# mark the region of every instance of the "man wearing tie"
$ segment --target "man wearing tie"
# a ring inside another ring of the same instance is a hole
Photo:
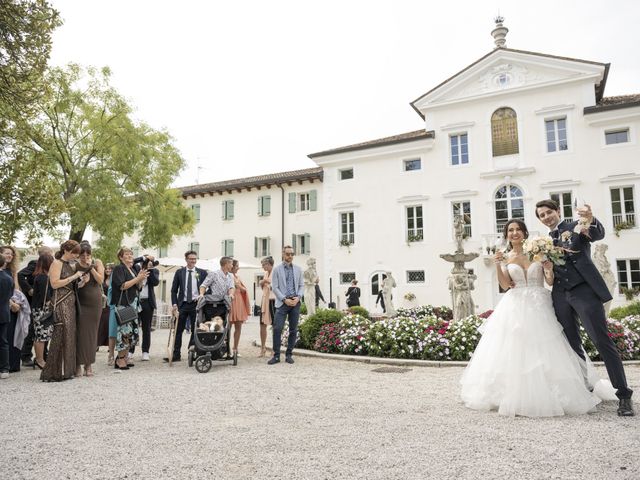
[[[193,337],[196,315],[196,308],[200,286],[207,276],[206,270],[195,267],[198,257],[196,251],[187,251],[185,254],[186,266],[179,269],[174,276],[171,291],[172,304],[174,313],[178,311],[178,320],[176,328],[176,335],[172,361],[181,361],[181,353],[182,335],[187,324],[189,322],[191,333],[189,344],[190,347],[193,343]],[[163,359],[168,362],[168,358]]]

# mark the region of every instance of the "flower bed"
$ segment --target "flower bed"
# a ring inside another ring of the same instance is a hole
[[[392,318],[383,318],[371,320],[367,316],[351,312],[323,311],[319,315],[301,319],[301,325],[308,324],[301,328],[303,345],[319,352],[407,359],[446,360],[466,361],[470,359],[481,337],[478,328],[486,321],[490,321],[491,310],[451,323],[451,310],[446,307],[435,307],[428,305],[407,309],[398,309],[398,315]],[[640,359],[640,315],[631,315],[620,320],[608,319],[609,334],[624,360]],[[585,349],[591,360],[600,360],[599,353],[581,326],[580,332]],[[286,345],[287,332],[286,324],[283,333],[283,345]]]

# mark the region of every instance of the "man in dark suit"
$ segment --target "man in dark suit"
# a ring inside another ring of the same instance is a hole
[[[149,361],[151,325],[154,311],[157,307],[154,288],[159,285],[159,272],[157,268],[153,268],[159,263],[151,257],[142,257],[139,262],[134,263],[133,269],[137,275],[142,269],[146,270],[150,273],[140,286],[139,296],[141,309],[138,315],[142,331],[142,361]],[[135,351],[135,345],[129,351],[133,355]]]
[[[5,259],[0,255],[0,379],[5,379],[9,377],[9,350],[10,342],[8,336],[8,328],[11,320],[10,301],[14,291],[14,282],[12,276],[4,270],[5,264]]]
[[[34,280],[33,275],[37,263],[37,259],[29,261],[26,267],[20,270],[17,275],[20,288],[27,298],[30,305],[32,301],[33,287]],[[25,338],[21,353],[22,366],[29,367],[33,366],[33,361],[32,352],[35,335],[33,321],[31,321],[29,327],[28,335]],[[38,250],[38,257],[47,254],[53,256],[53,250],[47,246],[41,246]]]
[[[628,388],[622,361],[615,345],[608,335],[608,327],[603,304],[612,299],[606,284],[591,259],[590,243],[604,238],[605,233],[603,225],[593,216],[590,206],[586,205],[577,209],[580,220],[571,222],[565,221],[560,222],[560,212],[558,204],[552,200],[544,200],[536,203],[536,216],[548,228],[556,246],[562,247],[565,251],[565,265],[555,265],[553,270],[554,278],[552,296],[555,313],[572,348],[581,358],[585,358],[579,333],[578,317],[603,359],[611,382],[619,399],[618,416],[634,416],[631,398],[633,391]]]
[[[171,289],[171,295],[173,311],[178,313],[178,320],[176,328],[176,335],[172,361],[181,361],[181,353],[182,335],[187,324],[189,322],[191,332],[191,336],[189,342],[189,347],[194,343],[193,336],[195,327],[196,313],[196,307],[199,294],[199,287],[208,275],[206,270],[195,267],[198,257],[196,251],[188,251],[185,253],[186,267],[181,268],[175,273]],[[163,359],[168,362],[168,358]]]

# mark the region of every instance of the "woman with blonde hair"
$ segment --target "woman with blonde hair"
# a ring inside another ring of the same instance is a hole
[[[136,275],[133,270],[134,256],[132,250],[126,247],[122,247],[118,252],[118,257],[121,263],[113,269],[111,280],[111,299],[110,303],[116,310],[118,306],[132,306],[137,309],[138,303],[138,285],[142,283],[149,275],[148,270],[143,269]],[[136,344],[139,334],[138,317],[136,316],[131,322],[117,325],[116,342],[117,357],[114,364],[114,368],[120,370],[128,370],[134,363],[127,363],[127,355],[131,347]]]
[[[67,380],[74,377],[76,366],[76,335],[77,313],[77,281],[86,274],[75,270],[75,264],[80,252],[80,244],[73,240],[67,240],[61,245],[49,270],[49,276],[50,284],[54,291],[53,299],[55,320],[53,332],[51,338],[47,360],[41,375],[41,380],[46,382]]]
[[[263,279],[258,283],[262,289],[261,315],[260,320],[260,330],[261,350],[260,357],[265,357],[266,351],[267,327],[271,325],[275,316],[275,301],[276,297],[271,288],[272,279],[271,280],[274,263],[273,257],[269,256],[262,259],[261,263],[262,267],[265,272]]]
[[[234,328],[233,352],[237,353],[239,341],[243,323],[246,322],[250,313],[250,305],[248,291],[246,287],[238,276],[237,273],[239,268],[239,264],[238,260],[233,260],[233,264],[231,274],[233,275],[234,281],[235,294],[232,300],[230,315],[229,317],[231,324]]]

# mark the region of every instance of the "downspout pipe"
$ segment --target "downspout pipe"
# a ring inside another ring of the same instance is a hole
[[[285,245],[284,236],[285,227],[284,223],[285,213],[285,191],[281,183],[277,186],[281,189],[281,241],[282,241],[280,249],[281,253]],[[283,260],[278,256],[277,262]]]

